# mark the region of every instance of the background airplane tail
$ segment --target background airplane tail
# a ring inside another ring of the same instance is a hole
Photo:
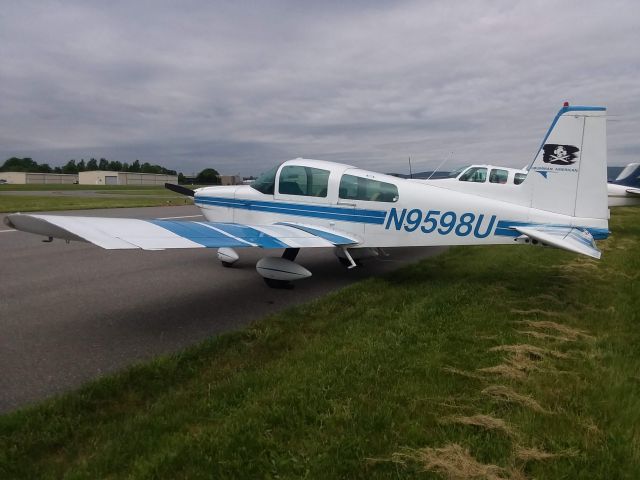
[[[606,154],[606,111],[605,107],[571,106],[566,104],[555,117],[530,168],[526,183],[531,182],[531,207],[538,209],[571,216],[594,219],[608,219]]]

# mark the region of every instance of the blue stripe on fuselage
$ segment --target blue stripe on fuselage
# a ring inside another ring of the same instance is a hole
[[[323,206],[319,205],[299,204],[279,202],[272,202],[252,200],[243,200],[215,197],[204,197],[196,196],[195,203],[198,204],[241,209],[307,217],[319,218],[336,220],[357,223],[379,224],[383,224],[388,211],[382,210],[357,209]]]

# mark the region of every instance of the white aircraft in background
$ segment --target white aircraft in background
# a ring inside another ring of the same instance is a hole
[[[633,206],[640,205],[640,163],[629,163],[613,181],[608,183],[609,206]]]
[[[484,164],[474,164],[458,168],[446,176],[432,179],[416,179],[415,181],[442,187],[461,192],[474,194],[491,198],[508,200],[519,187],[526,177],[528,172],[527,168],[522,169]],[[607,183],[608,207],[640,205],[640,163],[631,163],[622,171],[614,181]]]
[[[380,248],[416,246],[520,244],[552,246],[600,259],[594,239],[604,239],[609,235],[606,184],[606,109],[602,107],[574,107],[564,106],[554,119],[529,170],[532,174],[497,198],[457,191],[360,169],[349,165],[301,158],[287,161],[260,176],[252,185],[205,187],[194,191],[174,185],[171,189],[193,196],[207,221],[173,221],[44,215],[15,213],[7,216],[5,222],[9,227],[49,237],[89,242],[107,249],[219,248],[218,257],[228,266],[239,258],[234,249],[246,247],[284,249],[282,257],[263,257],[255,267],[270,287],[287,287],[290,281],[310,276],[310,272],[294,261],[300,248],[334,247],[339,258],[351,267],[357,266],[353,259],[376,255]]]

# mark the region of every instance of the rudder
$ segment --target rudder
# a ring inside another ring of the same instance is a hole
[[[530,168],[526,183],[530,183],[532,190],[530,207],[574,217],[601,219],[608,219],[606,159],[606,111],[605,107],[573,106],[566,104],[555,117]]]

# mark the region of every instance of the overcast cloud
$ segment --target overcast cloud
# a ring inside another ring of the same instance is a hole
[[[11,156],[30,156],[40,163],[60,165],[71,158],[103,157],[128,162],[139,159],[189,173],[213,166],[223,173],[255,174],[282,160],[300,156],[340,161],[382,171],[406,171],[409,155],[416,170],[427,170],[452,157],[444,168],[476,161],[520,167],[531,160],[549,124],[563,101],[609,107],[609,164],[618,165],[640,160],[640,2],[631,1],[545,1],[303,2],[299,1],[215,2],[204,0],[175,2],[4,1],[0,13],[0,162]]]

